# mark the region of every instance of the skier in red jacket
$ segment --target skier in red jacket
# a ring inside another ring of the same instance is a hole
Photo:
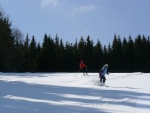
[[[80,62],[80,71],[82,71],[85,76],[85,72],[88,76],[87,71],[87,66],[83,61],[82,59]]]

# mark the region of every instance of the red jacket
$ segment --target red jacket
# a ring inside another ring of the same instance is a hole
[[[84,64],[82,60],[80,63],[80,69],[82,69],[87,66],[86,65],[85,62]]]

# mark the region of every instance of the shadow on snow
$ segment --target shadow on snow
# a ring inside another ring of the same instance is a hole
[[[19,82],[8,82],[0,81],[0,110],[6,113],[20,113],[25,113],[30,112],[35,113],[33,112],[40,113],[47,113],[45,112],[57,113],[62,111],[65,113],[73,113],[77,112],[86,113],[108,113],[113,111],[107,109],[107,107],[110,107],[114,105],[119,105],[133,107],[137,108],[136,99],[138,98],[143,99],[145,98],[140,98],[140,96],[150,96],[150,94],[142,93],[127,91],[120,90],[98,89],[74,87],[58,86],[48,85],[44,85],[30,84]],[[142,106],[143,109],[149,109],[150,105],[141,104],[138,106]],[[122,112],[124,111],[119,111]]]

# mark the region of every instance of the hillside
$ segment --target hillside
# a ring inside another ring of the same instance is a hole
[[[89,76],[85,76],[81,73],[0,73],[0,109],[1,113],[61,113],[59,112],[66,113],[142,113],[149,113],[150,109],[150,90],[149,86],[150,80],[150,73],[110,73],[107,77],[106,86],[100,86],[99,83],[98,73],[89,73]]]

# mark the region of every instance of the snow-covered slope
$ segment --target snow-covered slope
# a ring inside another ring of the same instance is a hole
[[[89,76],[85,76],[81,73],[0,73],[0,113],[61,113],[119,113],[150,113],[150,73],[110,73],[107,77],[106,86],[100,86],[99,83],[98,73],[89,73]]]

